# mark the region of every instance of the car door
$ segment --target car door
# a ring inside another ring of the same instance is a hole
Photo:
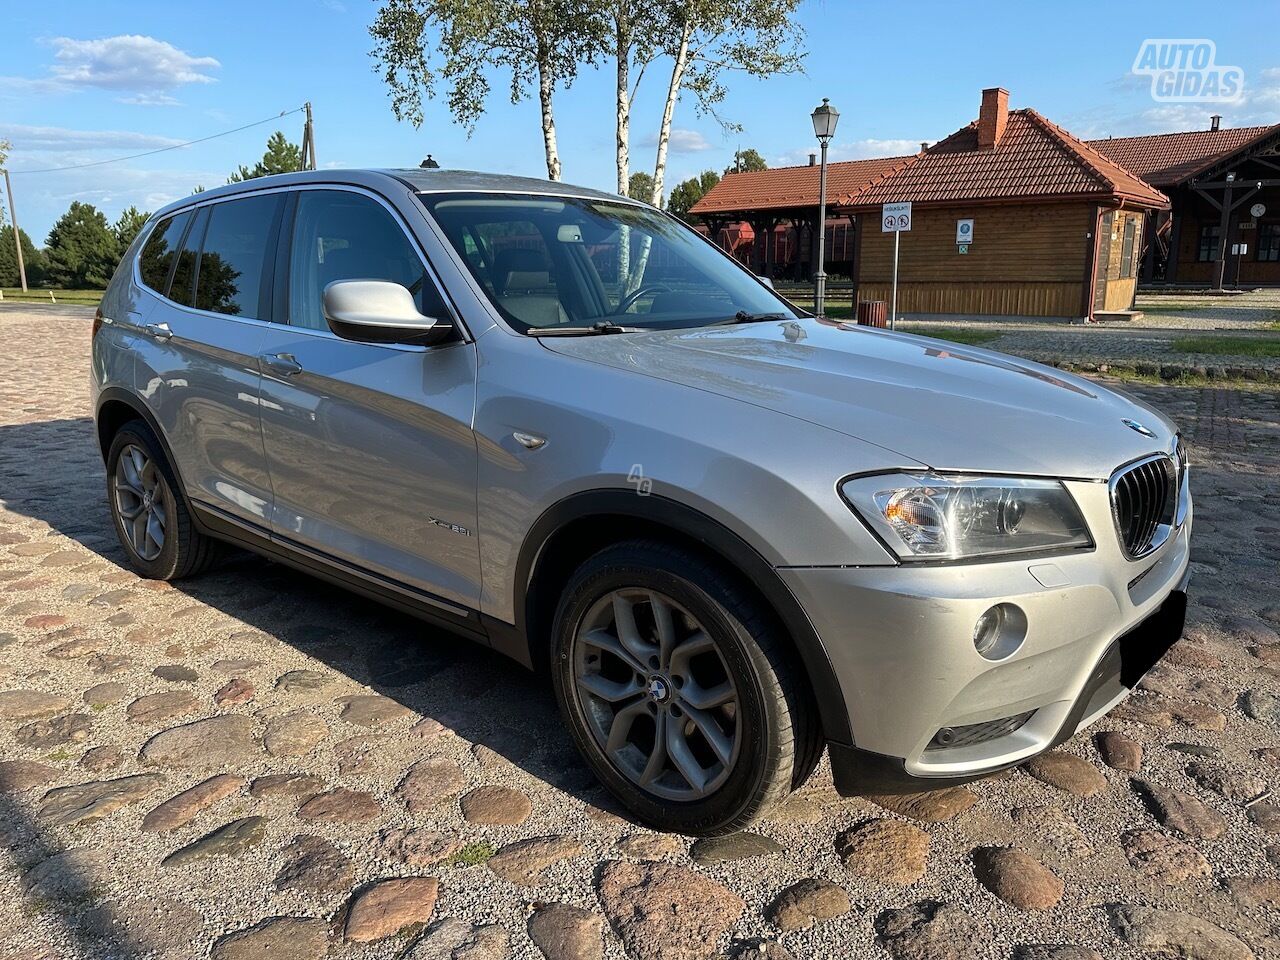
[[[157,298],[141,324],[134,374],[135,390],[148,403],[176,460],[174,465],[192,499],[219,512],[266,529],[269,520],[271,493],[258,413],[259,354],[270,306],[271,280],[284,195],[272,193],[230,199],[183,212],[158,225],[145,246],[139,262],[139,277]]]
[[[344,188],[307,188],[291,192],[277,288],[281,309],[261,350],[261,414],[274,499],[272,526],[276,537],[474,610],[478,604],[480,573],[476,513],[477,452],[472,426],[475,401],[476,355],[474,345],[462,338],[433,347],[363,343],[340,339],[328,329],[322,308],[324,286],[340,279],[392,280],[411,289],[422,313],[456,321],[418,247],[390,206],[370,193]]]

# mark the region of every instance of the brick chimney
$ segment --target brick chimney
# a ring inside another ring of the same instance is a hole
[[[812,167],[817,165],[817,154],[812,152],[808,153],[808,165]]]
[[[1221,116],[1222,115],[1214,114],[1210,116],[1211,126],[1210,128],[1211,132],[1216,132],[1220,130]]]
[[[980,149],[987,150],[994,149],[998,144],[1004,132],[1008,117],[1008,102],[1009,92],[1002,88],[989,88],[982,91],[982,99],[978,123],[978,145]]]

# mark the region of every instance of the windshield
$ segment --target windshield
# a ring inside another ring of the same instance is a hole
[[[655,210],[621,202],[528,195],[467,193],[421,195],[423,201],[501,315],[518,331],[606,324],[653,329],[703,326],[766,315],[793,318],[799,316],[789,305],[689,228]]]

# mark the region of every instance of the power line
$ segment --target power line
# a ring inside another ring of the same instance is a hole
[[[292,110],[282,111],[277,115],[247,124],[233,129],[185,142],[133,155],[104,160],[58,167],[20,170],[11,170],[13,174],[27,174],[44,173],[86,168],[137,159],[205,142],[278,120],[283,117],[304,111],[306,107],[299,107]]]

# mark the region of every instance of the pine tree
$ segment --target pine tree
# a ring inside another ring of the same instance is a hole
[[[148,212],[139,211],[136,206],[131,206],[122,212],[112,228],[121,256],[126,250],[136,237],[150,216]]]
[[[228,179],[229,184],[264,176],[298,171],[302,169],[302,159],[301,148],[287,139],[283,132],[275,131],[267,142],[266,150],[261,160],[251,169],[242,165]]]
[[[104,289],[117,265],[120,253],[117,243],[105,216],[92,205],[73,201],[68,210],[54,225],[46,241],[47,265],[47,277],[55,287],[71,289]]]
[[[6,225],[0,228],[0,287],[18,287],[21,283],[13,237],[12,226]],[[35,286],[44,278],[44,253],[34,246],[25,230],[20,230],[19,234],[22,246],[24,266],[29,285]]]

